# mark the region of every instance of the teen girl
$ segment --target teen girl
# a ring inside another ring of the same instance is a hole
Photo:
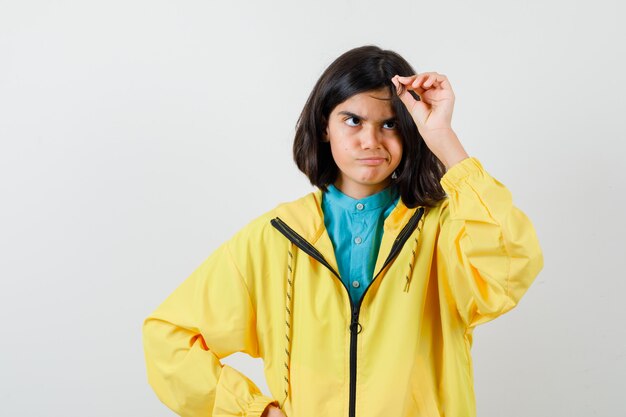
[[[447,77],[436,72],[416,73],[399,54],[370,45],[345,52],[328,67],[316,84],[298,121],[293,150],[296,163],[318,189],[295,201],[281,204],[251,222],[213,252],[144,322],[143,333],[148,379],[161,401],[181,416],[402,417],[475,417],[471,349],[473,328],[514,308],[543,266],[543,257],[532,223],[513,203],[508,189],[486,172],[477,158],[468,156],[450,125],[455,97]],[[219,361],[236,351],[262,358],[271,397],[264,396],[245,375]]]

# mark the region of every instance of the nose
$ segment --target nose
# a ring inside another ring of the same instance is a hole
[[[361,145],[362,149],[376,149],[381,147],[381,141],[380,132],[373,126],[369,126],[362,130],[360,138]]]

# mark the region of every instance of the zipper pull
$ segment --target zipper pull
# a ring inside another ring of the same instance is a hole
[[[356,309],[355,309],[352,314],[352,319],[350,325],[350,329],[351,333],[354,333],[358,334],[362,331],[362,327],[360,323],[358,321],[358,313]]]

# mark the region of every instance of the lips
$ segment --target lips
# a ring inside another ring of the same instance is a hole
[[[385,160],[387,159],[386,156],[376,155],[371,155],[367,156],[364,156],[356,159],[359,160],[373,160],[380,159]]]
[[[377,165],[381,164],[386,161],[386,158],[382,157],[369,157],[365,158],[359,158],[358,161],[363,164],[368,165]]]

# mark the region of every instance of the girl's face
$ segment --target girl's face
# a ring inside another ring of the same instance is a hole
[[[335,107],[330,114],[324,140],[330,143],[333,158],[340,172],[334,185],[345,194],[357,199],[363,198],[383,190],[391,181],[390,176],[399,164],[402,156],[402,141],[396,126],[395,116],[391,103],[390,91],[386,88],[356,94]]]

